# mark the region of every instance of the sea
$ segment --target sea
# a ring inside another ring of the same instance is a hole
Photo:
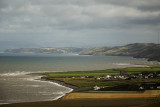
[[[66,55],[46,54],[35,54],[31,53],[15,54],[1,53],[0,56],[0,105],[5,104],[15,103],[28,102],[49,101],[56,100],[60,98],[66,94],[67,93],[69,93],[73,91],[73,89],[48,81],[44,81],[40,80],[41,76],[35,75],[30,75],[31,73],[52,72],[58,72],[77,71],[98,70],[108,69],[115,68],[136,67],[146,67],[154,65],[159,63],[155,61],[147,61],[147,59],[138,59],[130,57],[114,56],[94,56],[80,55],[70,54]]]

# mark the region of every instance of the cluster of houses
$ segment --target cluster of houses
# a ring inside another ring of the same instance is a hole
[[[119,75],[107,75],[105,76],[95,76],[94,79],[96,80],[100,80],[113,79],[127,79],[127,76]]]
[[[160,80],[160,71],[158,72],[146,72],[146,71],[144,72],[132,74],[128,74],[128,73],[124,71],[120,71],[120,75],[113,75],[97,76],[92,77],[90,76],[82,76],[79,78],[94,78],[96,80],[121,80],[119,79],[125,80],[140,79],[150,79],[159,78]],[[150,85],[143,84],[139,86],[139,90],[152,89],[160,89],[160,84],[158,85],[156,84],[152,85],[154,84]],[[93,87],[93,90],[99,90],[105,87],[103,86],[97,86],[97,85]],[[71,77],[74,78],[76,77]]]
[[[127,74],[126,72],[122,71],[121,70],[120,75],[109,75],[101,76],[97,76],[93,77],[97,80],[110,79],[122,79],[126,80],[137,79],[151,79],[160,77],[160,72],[155,72],[157,73],[153,72],[145,72],[133,74]]]
[[[105,80],[120,79],[126,80],[139,79],[149,79],[160,78],[160,72],[146,72],[131,74],[127,74],[126,72],[122,71],[121,70],[120,75],[110,75],[100,76],[96,76],[92,77],[93,78],[96,80]],[[156,89],[160,89],[160,83],[159,85],[155,84],[150,85],[146,84],[142,84],[139,86],[139,90],[152,89],[150,90]],[[97,86],[97,85],[93,87],[93,90],[99,90],[104,88],[104,86]],[[91,77],[87,76],[81,76],[81,78],[91,78]]]
[[[122,71],[121,70],[120,75],[109,75],[96,77],[96,76],[94,77],[96,81],[97,80],[102,80],[117,79],[129,80],[136,79],[147,79],[160,78],[160,72],[155,72],[157,73],[153,72],[145,72],[134,74],[128,74],[125,72]],[[143,84],[139,86],[139,90],[152,89],[150,90],[156,89],[160,89],[160,83],[159,85],[155,84],[149,85]],[[105,87],[103,86],[97,86],[97,85],[92,88],[95,90],[99,90]]]
[[[79,78],[94,78],[96,80],[102,80],[117,79],[129,80],[136,79],[147,79],[160,78],[160,72],[155,72],[157,73],[153,72],[146,72],[131,74],[127,74],[126,72],[122,71],[121,70],[120,75],[112,75],[98,76],[90,77],[92,76],[82,76]],[[74,78],[76,77],[71,77]]]

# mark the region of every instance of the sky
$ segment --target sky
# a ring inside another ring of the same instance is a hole
[[[160,35],[160,0],[0,0],[0,50],[9,48],[34,47],[79,47],[102,46],[113,46],[124,45],[132,43],[158,43],[158,35]]]

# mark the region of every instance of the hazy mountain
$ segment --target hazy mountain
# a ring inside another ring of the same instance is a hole
[[[72,53],[82,55],[102,55],[119,56],[132,56],[136,58],[147,58],[149,60],[155,60],[160,61],[160,44],[146,43],[137,43],[133,44],[129,44],[124,46],[106,47],[101,47],[83,48],[72,47],[66,48],[25,48],[9,49],[4,52],[13,53],[40,53],[57,54],[65,54]]]
[[[10,49],[5,50],[5,52],[10,53],[40,53],[55,54],[64,54],[73,53],[77,53],[77,54],[81,52],[83,52],[81,51],[85,48],[80,48],[76,47],[78,48],[70,47],[65,48],[67,47],[62,47],[60,48],[24,48]]]

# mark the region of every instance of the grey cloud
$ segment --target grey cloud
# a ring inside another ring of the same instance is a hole
[[[122,29],[124,25],[121,24],[123,21],[125,25],[125,19],[127,20],[131,18],[129,17],[134,17],[134,13],[135,15],[135,19],[142,16],[141,13],[144,13],[134,8],[128,7],[128,5],[134,5],[139,3],[137,0],[135,0],[133,4],[128,0],[118,0],[120,1],[114,0],[101,0],[97,1],[97,0],[94,2],[102,3],[106,3],[106,5],[102,4],[97,6],[96,3],[94,4],[90,1],[91,2],[86,2],[82,0],[80,4],[84,3],[88,4],[88,5],[84,7],[80,5],[75,5],[75,2],[80,3],[78,2],[73,0],[69,0],[65,1],[61,0],[57,1],[58,0],[48,0],[44,2],[44,0],[40,0],[37,4],[37,1],[30,1],[23,3],[23,0],[18,1],[18,3],[15,2],[12,7],[5,8],[7,9],[5,10],[9,12],[8,13],[7,15],[4,9],[1,13],[4,17],[0,18],[4,21],[8,14],[8,20],[6,21],[11,21],[11,23],[16,23],[17,20],[20,20],[17,22],[23,26],[26,26],[27,28],[47,26],[60,29],[80,29],[84,28],[85,30],[88,26],[88,29],[97,28],[107,28],[112,27],[117,28],[117,26],[122,25],[121,27]],[[17,4],[21,4],[24,4],[20,6],[17,7]],[[154,17],[150,20],[154,20],[155,18]],[[120,6],[123,5],[123,7]],[[42,5],[45,4],[47,5]]]
[[[104,4],[108,4],[120,6],[129,7],[136,8],[142,11],[159,11],[160,9],[160,1],[158,0],[95,0],[96,3]]]
[[[6,34],[10,34],[14,35],[15,39],[26,41],[23,39],[23,35],[33,35],[27,37],[28,42],[34,34],[36,39],[33,39],[32,42],[42,41],[42,43],[49,44],[59,44],[59,47],[62,41],[66,44],[71,45],[72,43],[77,45],[82,43],[86,45],[92,44],[113,44],[118,41],[119,45],[121,43],[127,43],[123,40],[114,40],[118,37],[122,37],[126,35],[125,37],[129,37],[133,36],[131,41],[135,41],[138,39],[133,39],[134,37],[143,38],[145,34],[142,33],[140,29],[149,31],[148,36],[149,40],[149,34],[151,34],[160,28],[160,1],[158,0],[97,0],[13,0],[0,0],[0,36],[5,42],[11,35]],[[136,35],[130,34],[135,32],[137,30]],[[5,34],[8,38],[3,38]],[[152,39],[151,42],[155,42]],[[140,40],[144,41],[143,39],[139,39]],[[90,39],[94,38],[95,40]]]
[[[128,23],[130,23],[134,25],[134,26],[137,25],[150,25],[153,29],[155,25],[155,27],[156,27],[160,25],[160,16],[158,17],[151,18],[137,19],[128,19]]]

